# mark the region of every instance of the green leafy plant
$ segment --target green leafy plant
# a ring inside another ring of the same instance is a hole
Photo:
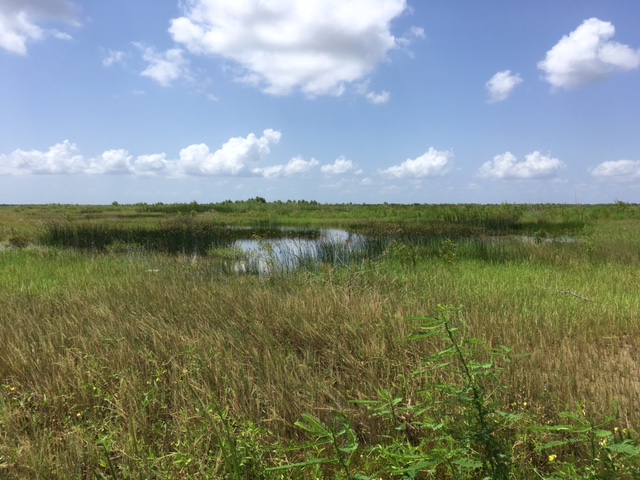
[[[501,365],[509,361],[510,350],[506,347],[492,348],[484,341],[466,338],[461,309],[448,306],[439,306],[438,316],[409,318],[418,328],[409,336],[409,340],[430,340],[434,346],[445,347],[424,360],[424,368],[413,374],[424,378],[424,383],[430,387],[421,390],[419,402],[412,402],[385,390],[379,390],[377,400],[357,401],[352,403],[366,406],[371,415],[388,419],[391,426],[388,434],[383,435],[379,444],[372,449],[385,474],[410,479],[423,478],[425,474],[432,478],[476,478],[509,479],[511,474],[511,459],[514,440],[508,428],[520,419],[520,415],[500,411],[496,393],[504,387],[500,384]],[[316,439],[309,447],[333,445],[333,455],[326,458],[315,458],[294,466],[302,467],[315,463],[338,462],[348,478],[368,478],[353,476],[349,467],[351,459],[358,447],[356,437],[343,415],[339,430],[328,427],[315,417],[306,414],[296,425]],[[455,327],[452,322],[459,322],[463,327]]]
[[[532,431],[548,433],[553,438],[538,446],[536,450],[552,452],[547,456],[557,478],[611,479],[640,478],[640,468],[636,460],[640,457],[640,448],[634,430],[614,426],[618,416],[611,416],[595,423],[583,406],[579,406],[575,411],[560,412],[560,416],[567,422],[561,425],[539,426],[531,426]]]
[[[446,238],[442,243],[439,250],[439,255],[442,260],[449,264],[454,263],[457,257],[458,253],[458,246],[456,242],[449,238]]]
[[[409,340],[430,340],[434,346],[445,347],[424,360],[425,368],[413,374],[423,376],[430,388],[421,391],[422,400],[412,405],[400,398],[393,398],[386,390],[379,393],[380,400],[366,404],[374,414],[391,416],[396,431],[403,432],[405,438],[394,437],[392,445],[378,449],[390,465],[390,475],[401,475],[405,478],[418,478],[419,474],[425,473],[436,476],[446,471],[454,478],[475,478],[508,479],[511,473],[511,454],[513,441],[507,428],[521,416],[500,411],[496,393],[504,387],[500,384],[501,364],[509,361],[510,350],[506,347],[492,348],[484,341],[466,338],[461,309],[448,306],[440,306],[436,317],[418,317],[408,319],[417,325],[417,330],[409,336]],[[460,323],[461,327],[454,326],[454,322]]]
[[[359,446],[357,435],[344,414],[333,411],[331,424],[327,424],[315,416],[308,414],[303,414],[301,420],[294,422],[296,426],[303,430],[315,440],[311,443],[303,445],[299,448],[314,452],[311,457],[302,462],[270,468],[269,471],[275,471],[290,470],[324,464],[337,464],[344,477],[349,480],[371,480],[371,477],[352,472],[352,460]],[[329,454],[324,454],[328,448]]]

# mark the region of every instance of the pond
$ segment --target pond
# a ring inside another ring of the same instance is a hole
[[[366,258],[370,253],[366,248],[368,243],[365,236],[338,229],[321,229],[315,238],[304,238],[296,237],[290,229],[287,236],[282,238],[253,239],[240,239],[235,241],[231,248],[210,250],[206,253],[209,257],[227,260],[226,265],[229,269],[239,273],[257,273],[261,276],[275,272],[286,273],[305,267],[313,267],[323,263],[335,265],[344,265],[360,259]]]
[[[49,224],[40,239],[40,245],[112,254],[174,254],[206,259],[213,268],[222,272],[250,273],[264,275],[276,272],[285,273],[304,268],[316,268],[323,264],[346,265],[378,258],[383,255],[400,263],[414,265],[422,258],[438,257],[448,262],[459,259],[474,259],[493,262],[527,259],[536,251],[552,248],[558,251],[579,248],[581,241],[570,232],[560,232],[550,235],[541,230],[535,233],[507,230],[498,233],[481,228],[469,228],[446,224],[389,226],[372,224],[368,226],[359,224],[359,233],[337,228],[298,228],[265,222],[243,227],[197,221],[181,217],[154,225],[127,225],[86,222],[74,223],[70,222]]]

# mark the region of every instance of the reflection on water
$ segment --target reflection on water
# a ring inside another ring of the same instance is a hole
[[[365,243],[365,236],[337,229],[328,229],[319,231],[319,237],[311,239],[291,237],[274,239],[252,239],[236,240],[233,247],[242,252],[242,259],[238,259],[233,269],[238,272],[249,272],[261,274],[266,274],[275,272],[286,273],[305,266],[314,266],[322,263],[345,264],[358,258],[362,257]]]

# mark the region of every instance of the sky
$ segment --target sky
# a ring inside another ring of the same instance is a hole
[[[618,201],[640,204],[640,2],[636,0],[236,0],[0,0],[0,204],[75,204],[215,202],[263,197],[268,201],[313,200],[323,203],[610,203]]]

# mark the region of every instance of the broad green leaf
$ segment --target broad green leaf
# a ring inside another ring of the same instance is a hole
[[[574,443],[578,440],[558,440],[556,441],[552,441],[536,447],[535,450],[539,451],[541,450],[545,450],[550,448],[554,448],[564,446],[573,443]]]
[[[436,354],[436,356],[441,357],[445,356],[444,357],[448,356],[457,355],[457,351],[455,346],[451,346],[441,351]]]
[[[339,451],[344,452],[342,453],[352,454],[356,451],[357,451],[359,445],[356,443],[357,444],[348,445],[340,447],[339,446]]]
[[[356,474],[351,477],[355,480],[374,480],[373,477],[368,476],[360,474]]]
[[[415,332],[411,333],[408,337],[409,340],[418,340],[431,337],[435,335],[434,334],[429,332],[424,332],[420,331],[422,332]]]
[[[301,414],[303,421],[296,421],[294,424],[300,428],[310,433],[317,434],[321,434],[326,435],[328,432],[326,428],[319,419],[309,414]]]
[[[453,460],[452,463],[466,469],[477,469],[482,467],[482,462],[476,460],[465,458],[461,458],[459,459]]]
[[[627,441],[621,443],[613,444],[605,446],[606,450],[615,453],[621,453],[625,454],[629,456],[635,456],[640,454],[640,447],[629,442]]]
[[[563,425],[554,425],[550,426],[531,426],[530,429],[536,431],[549,431],[553,432],[568,431],[572,431],[574,427]]]
[[[505,419],[505,420],[512,421],[520,420],[523,416],[522,414],[505,412],[497,410],[494,413],[499,416]]]

